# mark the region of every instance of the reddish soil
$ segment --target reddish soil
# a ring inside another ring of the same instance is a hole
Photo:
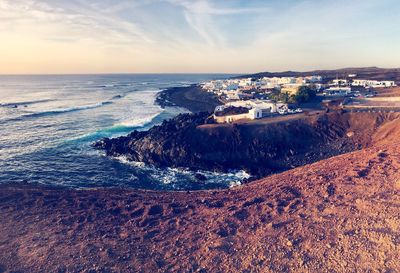
[[[368,148],[301,167],[229,190],[188,192],[156,192],[135,190],[111,189],[78,190],[45,188],[40,186],[0,185],[0,272],[400,272],[400,137],[400,119],[394,119],[381,125],[368,139]],[[355,123],[354,131],[364,124],[361,120]]]
[[[391,88],[380,88],[376,90],[377,92],[379,97],[399,97],[400,95],[400,87],[395,87]]]

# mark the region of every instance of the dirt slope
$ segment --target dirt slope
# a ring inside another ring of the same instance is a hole
[[[369,148],[332,158],[269,177],[232,190],[170,193],[115,189],[111,190],[102,189],[81,191],[25,186],[0,186],[0,271],[39,272],[400,272],[400,174],[399,121],[395,118],[374,132]]]

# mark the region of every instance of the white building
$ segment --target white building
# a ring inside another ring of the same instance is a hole
[[[248,109],[250,110],[246,113],[239,114],[235,114],[219,116],[214,114],[214,120],[218,123],[231,123],[242,120],[253,120],[257,119],[262,118],[262,110],[260,109],[254,108],[252,109]]]
[[[378,81],[374,80],[355,79],[352,82],[352,86],[363,86],[361,87],[373,86],[377,85]]]
[[[234,90],[230,91],[225,91],[223,92],[226,96],[228,100],[240,100],[240,94],[239,96],[240,91]]]
[[[309,76],[305,77],[306,84],[307,83],[314,83],[321,82],[322,80],[322,76],[314,75],[313,76]]]
[[[226,95],[229,100],[247,99],[248,97],[245,96],[246,92],[251,91],[255,93],[259,90],[262,92],[269,89],[281,88],[282,86],[289,85],[306,85],[311,83],[318,82],[322,80],[322,76],[310,76],[306,77],[266,77],[259,79],[255,80],[251,78],[230,79],[224,80],[215,80],[203,83],[202,86],[203,90],[217,94],[219,96]],[[240,93],[233,93],[238,92]]]
[[[350,95],[352,90],[351,89],[350,87],[342,87],[336,86],[338,87],[331,87],[325,90],[324,89],[323,95],[326,96],[348,96]]]
[[[393,87],[397,86],[395,82],[393,81],[383,81],[379,82],[385,87]]]
[[[352,83],[352,86],[357,86],[368,87],[377,88],[381,87],[385,88],[389,87],[393,87],[397,86],[395,82],[393,81],[384,81],[370,80],[358,79],[354,79]]]
[[[248,119],[249,120],[253,120],[265,117],[273,113],[285,114],[288,112],[288,108],[287,104],[281,103],[276,103],[271,101],[257,100],[247,100],[245,101],[238,101],[230,102],[224,105],[216,107],[215,112],[221,112],[230,107],[238,107],[236,108],[242,107],[250,109],[248,113],[225,115],[222,116],[214,114],[214,120],[219,123],[230,123],[235,121]]]
[[[332,84],[330,85],[338,86],[347,85],[348,83],[349,82],[345,79],[334,79],[333,81],[332,79]]]
[[[280,103],[276,103],[272,101],[267,100],[263,100],[251,99],[253,100],[240,101],[230,102],[226,104],[225,103],[225,107],[231,107],[229,106],[238,107],[244,107],[250,109],[256,109],[254,108],[260,109],[265,113],[276,113],[279,107],[280,107],[287,104]]]
[[[238,83],[239,86],[242,87],[251,86],[252,84],[252,79],[250,78],[243,78],[245,79],[240,79]]]
[[[226,83],[223,85],[224,89],[229,91],[233,90],[237,90],[239,88],[239,84],[237,83],[231,82],[227,82],[229,83]]]

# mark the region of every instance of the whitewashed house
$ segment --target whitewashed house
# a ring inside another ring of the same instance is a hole
[[[218,123],[231,123],[240,120],[253,120],[262,118],[275,113],[284,114],[288,112],[288,108],[287,104],[281,103],[276,103],[271,101],[257,100],[247,100],[245,101],[236,101],[230,102],[222,106],[216,106],[214,114],[214,120]],[[217,112],[221,112],[230,107],[234,107],[238,108],[240,107],[249,109],[247,113],[234,114],[226,115],[217,115]]]
[[[347,96],[351,95],[352,90],[351,87],[346,87],[334,86],[336,87],[331,87],[327,89],[324,90],[323,93],[324,96]]]
[[[348,80],[344,79],[336,79],[332,80],[332,81],[331,85],[338,86],[348,85]]]
[[[353,86],[357,86],[368,87],[377,88],[382,87],[384,88],[393,87],[397,86],[395,82],[393,81],[384,81],[370,80],[358,79],[354,79],[352,83]]]

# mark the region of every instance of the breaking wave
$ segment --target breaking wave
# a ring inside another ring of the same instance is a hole
[[[53,101],[55,100],[49,99],[42,99],[40,100],[26,101],[14,102],[0,103],[0,107],[7,107],[22,106],[36,104],[40,103],[44,103]]]
[[[106,128],[72,139],[72,141],[86,142],[98,140],[102,138],[115,136],[128,133],[136,129],[140,129],[152,124],[164,111],[161,111],[151,116],[147,117],[134,119],[126,121],[121,122],[116,124],[111,127]]]
[[[85,110],[97,108],[114,103],[111,101],[105,101],[103,102],[97,103],[95,104],[85,105],[73,107],[48,110],[26,114],[23,115],[15,118],[0,120],[0,124],[11,122],[15,122],[22,121],[27,119],[57,115],[61,114],[68,113]]]
[[[56,109],[52,110],[48,110],[40,112],[24,115],[23,117],[27,118],[28,117],[39,117],[53,115],[67,113],[84,110],[97,108],[100,107],[114,103],[110,101],[106,101],[104,102],[97,103],[95,104],[85,105],[67,108]]]

